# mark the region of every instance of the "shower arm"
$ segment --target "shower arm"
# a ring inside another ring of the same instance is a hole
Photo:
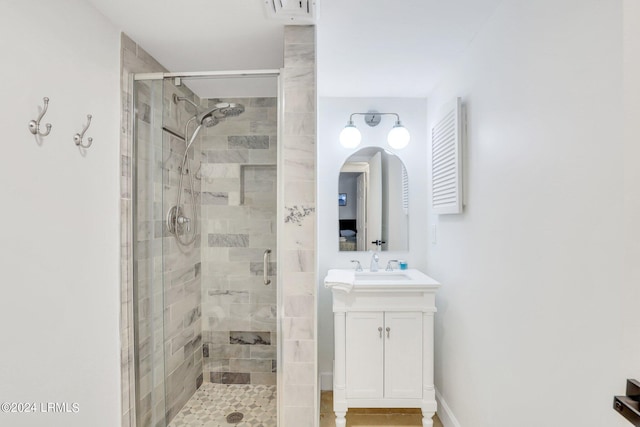
[[[176,95],[178,94],[174,94],[173,96],[173,100],[177,105],[177,102],[182,101],[184,101],[190,104],[198,111],[199,108],[197,104],[188,98],[186,97],[180,97]]]

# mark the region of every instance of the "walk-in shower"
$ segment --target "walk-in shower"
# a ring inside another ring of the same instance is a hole
[[[277,274],[278,140],[280,110],[278,96],[278,71],[255,73],[273,77],[273,96],[243,97],[208,96],[199,83],[199,91],[190,89],[193,75],[136,75],[134,86],[133,219],[133,268],[135,393],[136,427],[191,427],[227,425],[276,427],[277,418],[280,310]],[[234,78],[252,78],[251,72],[197,77]]]

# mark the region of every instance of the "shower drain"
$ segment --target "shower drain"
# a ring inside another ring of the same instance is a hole
[[[240,422],[243,418],[244,416],[242,413],[238,412],[233,412],[226,416],[226,421],[231,424],[236,424]]]

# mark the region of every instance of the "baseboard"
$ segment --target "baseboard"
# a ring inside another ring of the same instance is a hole
[[[438,408],[437,413],[439,418],[442,423],[443,427],[462,427],[454,415],[451,409],[437,389],[436,388],[435,392]]]
[[[320,373],[320,389],[323,391],[333,390],[333,376],[332,372],[323,372],[325,373]]]

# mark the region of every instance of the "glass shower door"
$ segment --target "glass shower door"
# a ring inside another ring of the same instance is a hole
[[[164,227],[162,219],[163,215],[163,184],[166,174],[161,166],[164,149],[162,125],[163,121],[163,86],[161,81],[134,81],[134,137],[132,202],[133,206],[133,257],[134,261],[133,276],[135,363],[135,386],[136,423],[137,427],[153,427],[166,425],[166,415],[164,353],[164,284],[163,265]]]
[[[166,79],[161,82],[164,88],[163,133],[163,153],[161,166],[163,170],[163,221],[164,229],[162,251],[164,261],[162,273],[164,277],[164,344],[165,396],[167,423],[171,422],[203,383],[202,356],[201,309],[201,180],[199,175],[202,153],[200,149],[201,135],[205,132],[202,127],[197,133],[196,108],[193,104],[200,103],[196,95],[185,85],[176,86],[174,79]]]
[[[135,112],[133,170],[134,299],[136,411],[137,427],[163,427],[177,425],[200,427],[200,415],[226,426],[228,417],[268,427],[276,426],[277,312],[276,238],[277,184],[277,133],[278,103],[276,97],[222,99],[197,97],[183,78],[181,84],[174,79],[137,80],[134,87]]]

